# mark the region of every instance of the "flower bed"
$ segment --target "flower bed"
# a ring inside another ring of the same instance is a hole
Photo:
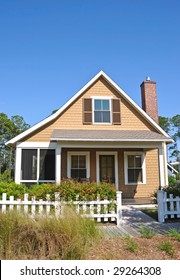
[[[112,200],[116,198],[116,193],[114,185],[106,182],[99,183],[93,182],[89,182],[81,183],[74,180],[66,179],[63,179],[60,184],[49,184],[51,183],[46,184],[34,185],[28,188],[24,184],[19,185],[14,183],[0,183],[0,199],[3,193],[7,193],[8,199],[10,195],[14,195],[15,199],[19,198],[23,198],[24,193],[28,193],[30,197],[35,195],[36,199],[41,199],[45,200],[47,194],[50,194],[50,199],[53,200],[55,199],[55,193],[59,193],[61,198],[67,201],[76,200],[76,197],[79,196],[78,200],[86,200],[88,201],[97,199],[97,196],[100,196],[100,200],[109,199],[107,200]]]

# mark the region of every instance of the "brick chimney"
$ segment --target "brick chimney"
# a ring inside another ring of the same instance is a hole
[[[158,107],[157,103],[156,86],[156,82],[153,81],[152,82],[148,76],[145,81],[140,85],[141,89],[142,107],[142,108],[154,121],[158,123]]]

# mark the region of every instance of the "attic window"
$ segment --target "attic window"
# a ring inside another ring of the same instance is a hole
[[[120,125],[121,123],[120,104],[120,100],[119,98],[113,99],[110,97],[106,97],[99,96],[101,97],[85,98],[83,100],[83,124],[85,125],[100,124],[107,124]]]
[[[106,99],[94,99],[94,123],[111,123],[111,119],[110,114],[111,110],[110,105],[110,100]]]

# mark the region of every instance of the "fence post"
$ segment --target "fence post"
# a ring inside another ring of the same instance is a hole
[[[117,191],[116,193],[117,207],[117,225],[118,227],[121,223],[122,221],[122,193],[121,191]]]
[[[158,220],[161,224],[162,223],[165,221],[164,214],[164,191],[162,190],[158,190],[157,193],[158,210]]]
[[[24,194],[24,213],[27,214],[28,212],[28,204],[26,204],[28,201],[28,194]]]
[[[50,194],[46,194],[46,203],[47,201],[46,208],[46,215],[49,215],[50,213],[50,205],[48,204],[50,201]]]
[[[5,193],[3,193],[2,196],[2,201],[5,202],[6,202],[7,198],[7,194]],[[5,213],[6,213],[6,204],[2,204],[2,212]]]
[[[36,210],[36,205],[35,204],[36,198],[37,197],[33,196],[32,197],[31,204],[32,202],[31,207],[31,212],[32,216],[35,216]]]
[[[60,195],[57,191],[57,193],[55,193],[55,215],[57,219],[59,217],[62,210],[60,200]]]
[[[99,214],[100,216],[101,212],[101,204],[97,204],[97,214]],[[98,193],[97,198],[97,202],[101,201],[100,200],[100,196]],[[101,217],[97,217],[97,222],[101,222]]]
[[[14,196],[10,196],[10,203],[11,203],[13,204],[10,204],[9,209],[9,210],[13,210],[14,208],[14,203],[13,205],[14,200]]]

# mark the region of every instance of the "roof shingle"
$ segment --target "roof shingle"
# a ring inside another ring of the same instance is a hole
[[[101,141],[99,140],[106,141],[129,141],[133,140],[138,141],[162,141],[171,142],[172,139],[165,136],[156,132],[143,130],[66,130],[62,130],[58,129],[60,130],[54,130],[52,135],[51,140],[64,140],[69,141],[73,140],[81,141],[79,140],[85,141],[83,140],[90,141],[97,141],[95,140]]]

